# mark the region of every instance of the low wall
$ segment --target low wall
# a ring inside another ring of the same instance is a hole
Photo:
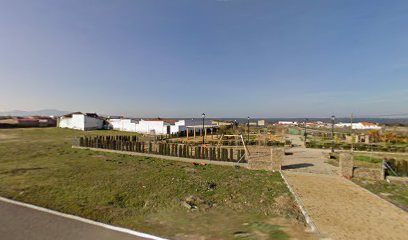
[[[355,167],[354,164],[354,157],[352,153],[349,153],[343,152],[339,154],[339,159],[340,175],[349,179],[354,177],[359,178],[374,180],[384,180],[385,174],[384,169],[381,167],[377,168]]]
[[[342,176],[348,178],[352,178],[353,176],[354,163],[353,156],[351,153],[340,153],[339,157],[339,161],[340,173]]]
[[[194,162],[201,162],[210,164],[227,165],[235,165],[246,164],[244,166],[254,170],[259,170],[280,171],[281,169],[284,152],[282,148],[273,148],[269,147],[253,146],[247,149],[243,147],[236,147],[223,146],[219,147],[211,146],[197,146],[185,144],[181,144],[154,142],[139,142],[137,137],[123,136],[94,136],[90,137],[81,137],[73,147],[88,149],[143,156],[156,157],[172,160]]]
[[[379,168],[371,168],[355,167],[353,170],[353,177],[365,179],[376,180],[384,180],[384,176],[382,172],[384,172]]]

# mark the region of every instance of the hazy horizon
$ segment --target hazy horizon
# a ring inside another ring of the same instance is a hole
[[[69,113],[76,112],[74,111],[66,111],[54,109],[40,109],[42,110],[30,111],[16,110],[4,112],[0,112],[0,116],[32,116],[36,115],[45,116],[58,116],[63,115]],[[407,122],[408,118],[408,113],[402,113],[395,115],[353,115],[353,119],[356,121],[362,121],[370,119],[375,120],[385,120],[380,122],[385,122],[389,121],[394,122],[400,122],[397,120],[403,120],[402,123]],[[268,120],[290,120],[288,119],[297,120],[303,120],[307,118],[314,121],[331,119],[331,116],[313,117],[308,117],[300,116],[294,117],[280,116],[262,117],[254,116],[250,116],[250,120],[258,120],[263,119]],[[109,113],[96,113],[102,116],[117,116],[133,118],[153,118],[176,119],[188,119],[193,118],[200,119],[202,114],[198,114],[190,116],[170,116],[166,117],[160,116],[154,116],[132,115],[120,115]],[[232,119],[241,120],[246,120],[248,116],[213,116],[206,114],[206,118],[211,119],[217,119],[224,120],[222,119],[234,120]],[[351,115],[349,116],[335,116],[337,121],[344,121],[349,122]]]
[[[200,117],[203,111],[210,117],[240,117],[271,118],[349,116],[352,112],[355,116],[405,114],[408,101],[408,33],[406,25],[408,21],[408,1],[402,1],[265,1],[218,0],[208,1],[165,0],[113,1],[52,1],[4,0],[0,4],[0,112],[15,110],[61,109],[71,111],[96,112],[102,114],[131,116]]]

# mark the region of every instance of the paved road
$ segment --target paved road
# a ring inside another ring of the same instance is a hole
[[[116,231],[99,226],[64,217],[14,204],[0,200],[0,239],[11,240],[123,240],[150,239],[133,236],[133,235]]]

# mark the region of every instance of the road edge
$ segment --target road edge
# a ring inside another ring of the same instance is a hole
[[[2,201],[7,203],[16,205],[39,211],[74,220],[89,224],[107,229],[119,232],[128,234],[133,236],[142,237],[147,239],[158,240],[167,240],[167,239],[156,236],[149,234],[136,231],[129,229],[111,225],[95,221],[77,216],[60,212],[53,210],[41,207],[27,203],[21,202],[14,200],[6,198],[0,196],[0,201]]]

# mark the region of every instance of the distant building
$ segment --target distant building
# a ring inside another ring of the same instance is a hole
[[[118,117],[120,118],[112,118],[108,120],[108,122],[110,126],[113,130],[124,131],[132,132],[136,132],[137,130],[136,126],[139,122],[138,120],[122,118],[123,117]]]
[[[98,116],[97,114],[93,113],[86,113],[86,114],[79,112],[75,112],[60,117],[58,120],[58,127],[63,128],[67,128],[85,131],[90,130],[94,130],[103,129],[104,127],[104,119]]]
[[[266,121],[264,120],[258,120],[258,121],[257,125],[260,126],[265,126],[266,125]]]
[[[234,123],[226,121],[214,120],[211,122],[211,124],[219,126],[232,126]]]
[[[153,119],[145,119],[147,120],[141,119],[136,125],[136,132],[155,135],[175,134],[183,130],[178,126],[180,125],[175,125],[175,120]]]
[[[31,117],[7,117],[0,120],[0,127],[3,128],[16,128],[35,127],[55,127],[56,125],[56,121],[55,119],[50,117],[34,116],[29,116]]]
[[[201,119],[182,120],[178,120],[160,119],[161,118],[153,119],[145,119],[137,120],[122,118],[116,119],[109,119],[108,121],[110,126],[115,130],[123,131],[136,132],[146,134],[158,135],[175,134],[184,132],[188,129],[191,131],[198,131],[202,128],[203,124]],[[212,124],[211,120],[204,120],[204,128],[210,128],[219,127]]]
[[[298,125],[298,122],[296,121],[280,121],[279,120],[278,125],[295,126]]]
[[[357,123],[339,123],[334,125],[337,127],[346,127],[350,128],[352,125],[352,129],[361,130],[381,130],[382,128],[376,124],[374,123],[364,122],[361,122]]]

